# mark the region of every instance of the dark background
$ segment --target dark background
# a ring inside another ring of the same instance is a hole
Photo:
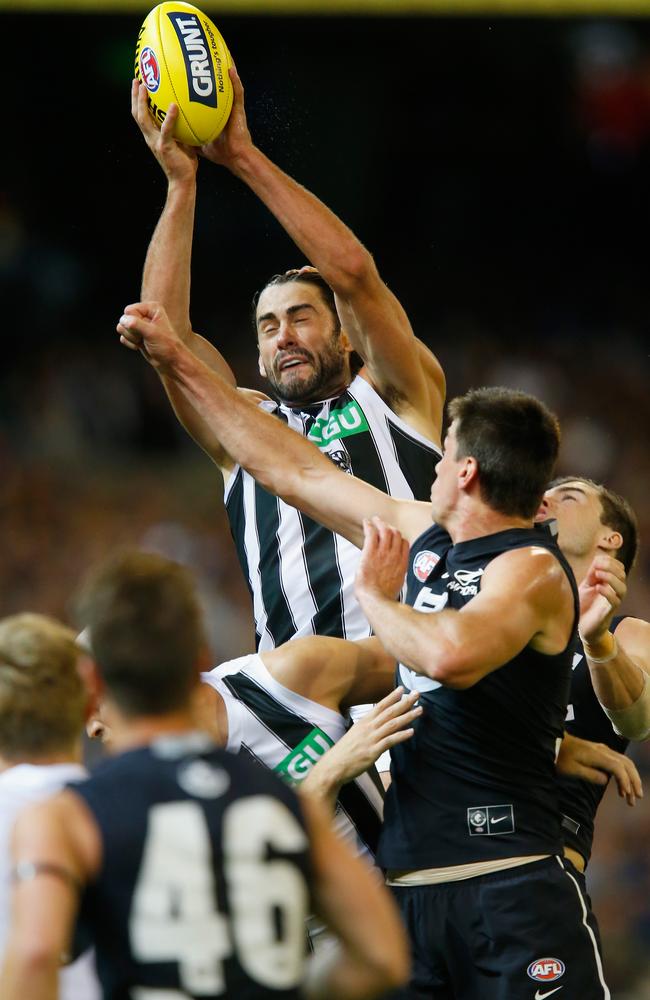
[[[561,471],[592,476],[625,494],[636,505],[645,537],[650,527],[648,272],[650,121],[650,22],[515,19],[221,17],[206,6],[229,44],[245,84],[250,127],[262,149],[330,205],[373,251],[382,275],[404,303],[417,334],[433,347],[447,372],[450,397],[478,384],[506,383],[535,392],[560,414],[564,430]],[[113,328],[125,304],[136,301],[146,247],[164,200],[165,182],[129,114],[129,88],[140,15],[0,15],[3,147],[0,190],[0,286],[2,294],[2,363],[0,375],[0,563],[0,614],[29,608],[70,618],[70,595],[89,564],[119,543],[146,545],[188,562],[199,576],[217,659],[251,649],[250,610],[224,522],[218,476],[176,427],[155,376],[139,358],[120,348]],[[201,163],[193,274],[193,326],[218,344],[243,384],[256,385],[255,346],[248,322],[248,302],[269,275],[305,262],[264,208],[220,167]],[[590,881],[605,937],[606,965],[617,1000],[650,998],[649,809],[629,811],[613,799],[604,806]],[[628,610],[647,619],[650,611],[650,564],[646,551],[631,582]],[[646,775],[650,759],[645,747],[637,758]]]

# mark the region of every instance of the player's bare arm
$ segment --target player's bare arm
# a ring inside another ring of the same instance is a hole
[[[55,1000],[58,996],[58,974],[61,964],[69,958],[73,931],[82,886],[99,865],[100,847],[92,821],[83,806],[69,793],[64,792],[49,801],[31,806],[21,814],[14,828],[12,843],[15,882],[12,893],[12,913],[11,930],[0,979],[0,994],[4,1000]]]
[[[154,123],[147,106],[147,90],[135,79],[132,83],[131,110],[148,146],[165,174],[168,186],[165,204],[148,248],[144,266],[141,291],[143,299],[159,301],[163,304],[178,335],[201,360],[232,384],[236,384],[235,376],[220,352],[208,341],[192,329],[190,314],[191,259],[196,199],[196,176],[198,161],[196,150],[177,141],[174,137],[174,127],[178,114],[178,107],[172,103],[160,128]],[[195,441],[205,450],[215,451],[218,444],[187,403],[174,381],[161,376],[161,380],[178,419]],[[232,465],[224,453],[219,464],[227,476]]]
[[[318,912],[338,937],[341,946],[332,951],[326,950],[315,956],[304,987],[305,995],[312,1000],[356,1000],[378,996],[405,983],[409,973],[409,951],[405,933],[392,897],[367,865],[354,856],[345,842],[333,832],[322,805],[309,797],[303,796],[303,807],[309,828],[315,884],[315,902]]]
[[[131,98],[131,110],[147,144],[164,173],[167,181],[167,195],[165,205],[147,251],[142,282],[142,296],[148,298],[154,298],[164,304],[173,325],[183,340],[187,340],[191,335],[190,312],[190,271],[196,195],[197,151],[180,143],[174,137],[174,127],[178,114],[178,107],[172,104],[160,129],[154,122],[148,110],[148,95],[144,85],[133,79]]]
[[[460,610],[443,610],[435,614],[423,614],[396,601],[407,569],[408,547],[395,530],[376,519],[365,524],[365,540],[356,580],[356,591],[361,605],[376,634],[388,651],[408,667],[450,687],[463,688],[471,686],[510,660],[528,645],[542,653],[554,656],[565,648],[571,636],[573,620],[573,600],[569,581],[557,560],[544,549],[533,547],[506,552],[491,562],[482,577],[480,593]]]
[[[626,594],[625,570],[621,562],[608,555],[597,555],[593,561],[586,576],[579,589],[581,606],[579,630],[595,694],[619,734],[629,739],[642,740],[650,736],[650,684],[647,677],[650,672],[650,623],[636,618],[624,618],[613,633],[610,629],[612,617]]]
[[[363,519],[376,515],[393,524],[407,537],[415,539],[431,522],[429,505],[421,502],[394,499],[360,480],[341,471],[310,442],[256,406],[204,364],[183,344],[171,328],[165,310],[157,303],[139,303],[127,307],[117,326],[121,342],[133,349],[140,349],[159,372],[175,381],[187,400],[230,458],[248,471],[262,486],[360,547],[363,542]],[[223,458],[220,451],[214,458],[217,462]]]
[[[582,739],[565,732],[556,761],[557,772],[565,776],[581,779],[594,784],[606,785],[611,776],[615,779],[619,796],[625,799],[628,805],[633,806],[639,798],[643,797],[642,781],[634,762],[629,758],[604,744]]]
[[[202,148],[202,155],[225,166],[251,188],[278,220],[289,235],[334,291],[341,321],[354,349],[365,359],[363,374],[398,414],[423,435],[439,444],[445,393],[444,375],[437,359],[415,336],[404,309],[382,280],[371,255],[346,225],[316,197],[277,167],[254,145],[246,121],[243,86],[235,70],[230,69],[234,92],[233,108],[228,123],[218,138]]]
[[[374,637],[353,642],[328,636],[308,636],[293,640],[271,650],[264,651],[260,656],[268,670],[277,681],[296,693],[338,712],[354,705],[378,701],[394,689],[396,661],[384,649],[380,642]]]
[[[404,695],[403,687],[398,687],[375,705],[369,712],[356,722],[340,740],[325,753],[301,784],[300,791],[321,799],[333,813],[341,786],[363,773],[385,752],[413,736],[414,731],[410,724],[423,712],[416,704],[420,694],[416,690]]]

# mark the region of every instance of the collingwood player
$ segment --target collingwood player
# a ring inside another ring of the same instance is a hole
[[[55,995],[59,955],[67,948],[77,913],[81,930],[93,940],[105,1000],[168,996],[178,998],[271,997],[312,997],[367,997],[402,982],[408,969],[403,931],[386,892],[332,831],[312,801],[301,802],[285,784],[251,762],[217,748],[194,728],[194,705],[205,647],[198,603],[191,582],[181,567],[157,557],[139,553],[118,556],[97,570],[83,592],[80,611],[92,637],[95,687],[104,685],[111,718],[113,758],[100,765],[92,777],[20,816],[13,835],[14,880],[12,928],[0,981],[2,1000],[48,1000]],[[305,985],[304,920],[312,897],[340,941],[340,950],[320,960]]]
[[[633,566],[638,546],[637,518],[627,501],[603,486],[581,477],[564,477],[555,481],[546,492],[538,515],[540,519],[555,518],[558,529],[558,541],[572,568],[580,587],[581,605],[580,634],[573,651],[571,689],[566,724],[569,734],[591,741],[599,742],[622,754],[631,740],[645,740],[650,734],[650,624],[637,618],[614,615],[626,591],[626,578]],[[596,813],[606,786],[562,778],[560,803],[565,854],[580,872],[584,871],[591,853]]]
[[[383,787],[373,763],[377,756],[413,734],[408,727],[421,711],[415,705],[417,692],[403,700],[393,690],[395,663],[375,638],[353,643],[328,637],[310,637],[287,643],[277,649],[229,661],[202,675],[211,692],[209,711],[216,720],[220,741],[232,752],[243,753],[275,771],[279,776],[294,786],[302,785],[332,746],[343,741],[337,758],[341,766],[336,774],[328,767],[326,785],[319,780],[322,770],[306,784],[333,802],[336,828],[348,840],[353,849],[374,864],[383,815]],[[374,701],[380,702],[360,728],[348,733],[350,706]]]
[[[338,466],[396,497],[426,499],[439,453],[445,378],[437,359],[415,336],[403,308],[379,276],[371,255],[350,231],[322,202],[285,174],[253,144],[246,122],[242,84],[233,69],[234,103],[229,122],[217,140],[200,150],[204,157],[226,167],[252,190],[273,214],[318,273],[309,268],[274,276],[256,297],[253,317],[259,351],[259,369],[278,401],[261,403],[271,413],[319,446]],[[161,375],[180,422],[219,465],[224,477],[226,507],[237,551],[252,599],[258,650],[270,649],[296,636],[317,634],[358,639],[371,633],[354,595],[353,581],[359,553],[353,545],[265,491],[221,445],[172,380]],[[188,348],[234,386],[236,378],[216,349],[193,331],[190,322],[190,266],[196,191],[197,153],[172,139],[177,109],[172,106],[160,131],[148,114],[146,89],[133,81],[132,112],[169,182],[166,203],[148,250],[142,285],[142,299],[160,301]]]
[[[563,864],[554,758],[566,714],[578,603],[573,574],[552,537],[533,529],[533,520],[554,467],[559,439],[556,421],[533,397],[503,389],[476,390],[452,402],[445,451],[431,490],[431,505],[390,498],[354,477],[344,476],[304,441],[252,406],[181,344],[160,306],[141,303],[127,308],[117,327],[122,339],[145,349],[150,361],[176,384],[228,451],[264,486],[363,547],[356,588],[363,610],[386,649],[400,661],[399,679],[409,690],[418,689],[424,712],[414,723],[415,736],[394,749],[379,857],[389,876],[411,935],[414,958],[413,995],[447,997],[455,991],[485,998],[530,998],[531,985],[556,983],[585,1000],[610,996],[581,887]],[[396,601],[409,562],[407,604]]]

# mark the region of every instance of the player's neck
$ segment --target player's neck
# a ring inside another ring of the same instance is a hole
[[[452,513],[444,526],[455,544],[507,530],[518,528],[527,529],[533,526],[533,518],[523,518],[504,514],[494,510],[482,503],[470,503]]]
[[[116,706],[111,706],[110,715],[110,753],[120,753],[147,745],[165,735],[176,736],[196,730],[196,717],[190,707],[180,710],[159,715],[130,717],[123,714]]]
[[[585,578],[594,558],[598,553],[598,549],[585,555],[577,555],[564,553],[567,560],[574,574],[578,587]]]

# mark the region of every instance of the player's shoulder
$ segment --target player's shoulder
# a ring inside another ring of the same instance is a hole
[[[542,599],[560,594],[564,591],[571,593],[571,587],[566,569],[553,549],[531,540],[530,544],[506,549],[500,553],[489,563],[484,572],[482,590],[493,581],[532,599]]]

